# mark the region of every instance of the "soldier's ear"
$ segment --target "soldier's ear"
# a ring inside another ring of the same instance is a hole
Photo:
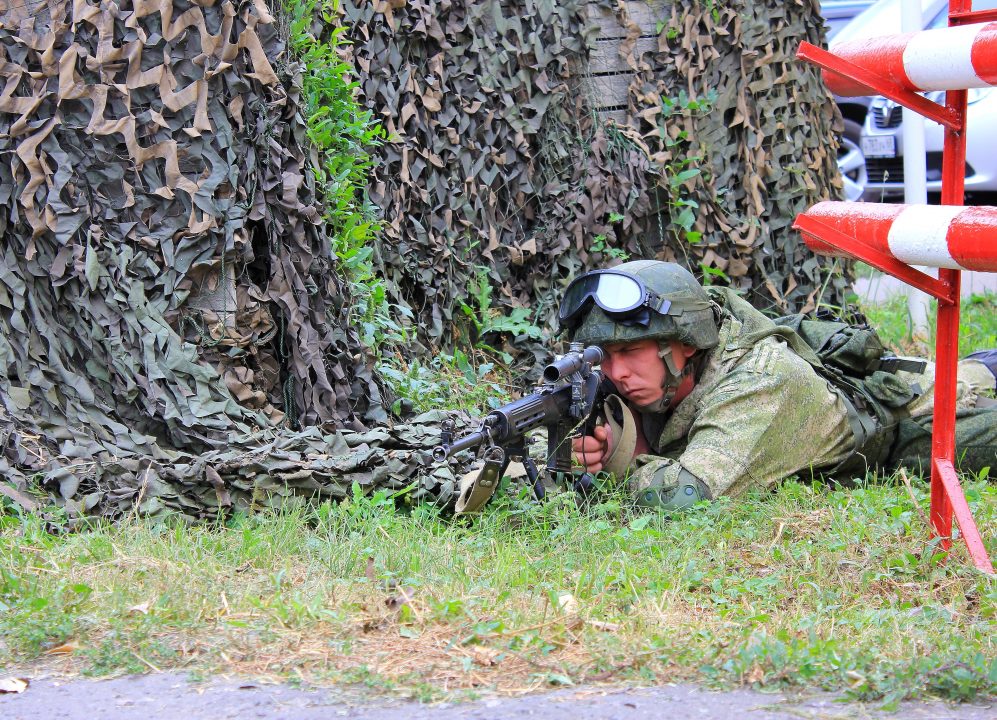
[[[696,348],[685,344],[677,340],[671,339],[669,343],[673,356],[681,355],[686,358],[690,358],[697,352]]]

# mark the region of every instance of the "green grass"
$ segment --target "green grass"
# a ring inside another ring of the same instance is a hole
[[[382,495],[346,503],[234,518],[225,527],[167,528],[135,524],[58,537],[45,533],[34,518],[6,517],[0,535],[0,621],[7,668],[49,666],[94,675],[178,669],[201,675],[219,672],[320,685],[357,683],[371,693],[389,693],[429,700],[494,689],[512,692],[598,680],[648,684],[687,678],[716,685],[821,686],[888,703],[925,694],[964,701],[997,688],[994,629],[997,618],[997,583],[973,571],[960,548],[942,565],[926,543],[927,532],[902,484],[874,479],[851,491],[789,481],[773,494],[720,502],[672,521],[656,514],[634,514],[612,493],[588,508],[563,495],[539,505],[510,495],[474,521],[454,521],[424,507],[403,515]],[[983,481],[969,481],[968,496],[992,555],[997,553],[997,489]],[[402,587],[415,597],[396,613],[384,603]],[[926,509],[928,486],[915,478],[913,486],[919,505]],[[368,556],[373,557],[374,585],[365,576]]]
[[[884,342],[896,352],[934,359],[935,327],[937,312],[937,302],[933,300],[929,310],[929,336],[924,339],[912,337],[910,318],[905,296],[894,296],[884,303],[866,303],[861,306],[871,325],[876,328]],[[963,299],[960,310],[960,358],[976,350],[997,348],[997,295],[983,294]]]

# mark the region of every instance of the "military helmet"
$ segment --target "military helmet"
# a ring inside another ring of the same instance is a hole
[[[604,345],[645,340],[677,340],[696,349],[709,349],[718,345],[718,328],[709,296],[691,272],[679,265],[662,261],[642,260],[622,264],[604,272],[616,272],[633,276],[641,282],[652,301],[644,301],[653,307],[642,319],[635,322],[632,318],[611,318],[598,301],[589,303],[589,310],[572,330],[570,340],[587,345]],[[570,285],[566,297],[572,294]]]

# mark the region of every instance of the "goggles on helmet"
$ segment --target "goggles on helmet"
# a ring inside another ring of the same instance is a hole
[[[650,319],[649,311],[653,310],[661,314],[669,314],[672,303],[649,290],[638,277],[623,271],[610,269],[592,271],[580,276],[570,283],[564,295],[558,314],[559,325],[563,329],[571,329],[579,324],[593,302],[600,307],[609,318],[619,321],[631,321],[638,324],[647,325]]]

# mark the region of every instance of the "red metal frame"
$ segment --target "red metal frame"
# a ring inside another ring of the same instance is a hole
[[[962,127],[963,117],[949,108],[928,100],[924,97],[892,81],[877,75],[873,72],[804,41],[800,45],[796,57],[817,65],[828,71],[859,83],[873,91],[869,94],[880,94],[944,126],[958,130]]]
[[[983,11],[950,12],[949,18],[951,26],[997,21],[997,10],[981,10]]]
[[[861,260],[884,272],[892,275],[938,299],[942,303],[949,305],[953,303],[952,286],[911,267],[893,257],[811,217],[799,214],[794,223],[793,228],[830,245],[837,250],[842,250],[851,257]]]
[[[864,261],[926,292],[939,300],[937,317],[935,391],[933,418],[930,519],[933,537],[939,537],[942,550],[949,551],[952,546],[952,519],[954,514],[974,565],[985,573],[994,574],[994,569],[955,472],[955,431],[961,271],[941,268],[937,280],[871,247],[812,218],[799,215],[794,227],[839,251]],[[945,126],[943,155],[941,204],[963,205],[966,139],[964,131],[967,103],[967,90],[947,91],[945,108],[875,74],[874,69],[864,68],[804,42],[797,53],[798,57],[867,87]],[[972,0],[949,0],[949,26],[997,20],[997,10],[972,12]]]

